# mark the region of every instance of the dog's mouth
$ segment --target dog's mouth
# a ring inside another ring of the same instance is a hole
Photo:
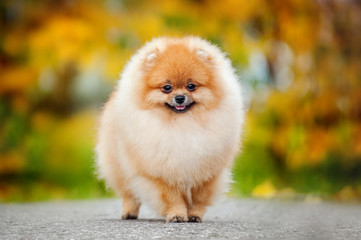
[[[187,105],[177,105],[173,106],[167,103],[164,104],[171,109],[173,111],[177,113],[183,113],[187,111],[193,106],[195,102],[193,102]]]

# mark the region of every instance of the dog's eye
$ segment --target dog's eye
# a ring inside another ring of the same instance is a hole
[[[170,93],[173,89],[171,85],[166,85],[162,87],[162,91],[165,93]]]
[[[186,89],[190,91],[194,91],[196,89],[196,85],[194,84],[188,84],[186,87]]]

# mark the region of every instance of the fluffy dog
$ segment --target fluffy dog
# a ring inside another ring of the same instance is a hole
[[[146,44],[133,56],[126,66],[116,88],[105,106],[99,122],[98,139],[96,150],[99,176],[123,199],[122,219],[137,219],[141,202],[147,203],[169,222],[201,222],[206,209],[225,188],[233,161],[240,147],[241,129],[244,116],[243,103],[240,85],[230,62],[217,47],[202,39],[192,36],[181,38],[162,37],[154,39]]]

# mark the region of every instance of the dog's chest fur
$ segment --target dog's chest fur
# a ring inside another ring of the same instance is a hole
[[[148,112],[143,112],[139,111],[127,116],[123,121],[125,141],[129,144],[127,147],[137,157],[129,160],[138,169],[153,177],[159,177],[175,183],[182,183],[187,182],[192,183],[205,180],[225,166],[224,159],[227,154],[227,152],[237,136],[230,124],[231,119],[224,119],[220,122],[218,117],[209,116],[207,122],[202,124],[195,119],[188,117],[175,118],[170,122],[165,123],[160,119]],[[127,128],[127,121],[136,128]],[[212,120],[217,118],[218,121]]]

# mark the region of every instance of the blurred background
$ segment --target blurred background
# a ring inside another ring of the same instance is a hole
[[[0,201],[35,201],[55,199],[75,199],[114,196],[105,190],[104,183],[96,181],[93,167],[96,120],[101,106],[107,98],[127,60],[142,44],[156,36],[167,35],[171,36],[196,35],[207,39],[227,52],[239,74],[247,97],[247,114],[243,152],[236,160],[231,195],[249,197],[299,199],[310,201],[332,200],[357,202],[361,199],[361,2],[356,0],[285,0],[253,1],[231,0],[216,1],[206,0],[163,1],[151,0],[111,0],[97,1],[69,0],[65,1],[3,0],[0,4]]]

